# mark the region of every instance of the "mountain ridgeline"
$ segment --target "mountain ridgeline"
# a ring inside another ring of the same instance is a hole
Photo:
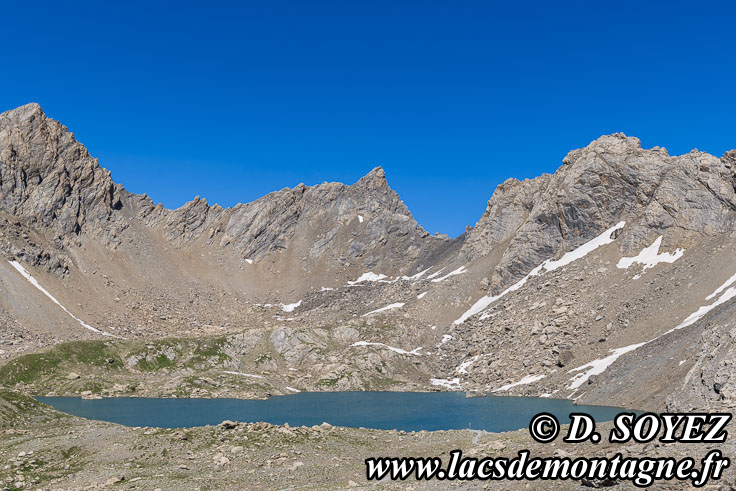
[[[197,197],[174,211],[121,187],[64,125],[45,116],[37,103],[0,114],[0,252],[6,257],[0,270],[0,356],[8,360],[63,341],[119,338],[128,342],[141,338],[227,336],[232,369],[251,369],[249,355],[257,347],[272,357],[266,369],[273,373],[303,369],[309,374],[289,382],[310,390],[366,388],[378,367],[385,387],[435,388],[575,398],[587,402],[681,408],[733,403],[736,378],[721,362],[736,355],[724,339],[733,311],[731,291],[736,288],[736,150],[717,157],[698,151],[671,157],[664,148],[643,149],[638,139],[619,134],[608,135],[568,154],[557,172],[521,182],[513,178],[496,187],[479,222],[456,239],[430,235],[418,224],[378,167],[354,184],[329,183],[281,189],[250,203],[224,208]],[[707,311],[688,325],[681,326],[703,307]],[[611,379],[626,387],[611,391]],[[645,400],[643,386],[655,394]]]

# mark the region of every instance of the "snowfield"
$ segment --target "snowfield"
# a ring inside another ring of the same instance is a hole
[[[458,377],[451,379],[438,379],[434,378],[430,379],[430,385],[444,387],[450,390],[457,390],[461,389],[460,380]]]
[[[612,243],[615,240],[610,236],[616,231],[623,229],[625,222],[623,221],[605,231],[595,238],[577,248],[572,251],[565,253],[559,260],[554,260],[548,259],[533,269],[523,278],[497,295],[493,296],[485,296],[480,299],[458,319],[454,321],[455,326],[461,324],[471,317],[481,312],[493,303],[509,293],[518,290],[526,284],[530,277],[537,276],[550,272],[567,265],[583,257],[602,246]]]
[[[374,346],[384,348],[397,353],[406,355],[421,356],[419,352],[423,347],[418,347],[411,351],[407,351],[402,349],[390,346],[383,343],[362,341],[359,341],[352,344],[351,346],[355,347],[364,346]]]
[[[637,274],[632,278],[635,280],[641,278],[645,271],[652,268],[658,264],[663,263],[673,263],[684,255],[685,249],[676,249],[674,253],[658,253],[662,240],[661,234],[651,245],[643,249],[637,256],[629,257],[622,257],[617,264],[617,268],[622,269],[627,269],[636,263],[643,265],[641,273]]]
[[[505,385],[494,390],[491,392],[500,392],[507,391],[510,389],[518,386],[531,384],[536,382],[546,377],[547,376],[543,374],[535,376],[530,375],[526,376],[517,382]]]
[[[16,261],[9,261],[10,264],[26,279],[36,288],[49,298],[53,302],[61,308],[61,309],[85,328],[98,334],[111,337],[119,337],[112,334],[105,332],[93,327],[74,315],[53,296],[39,284],[37,280],[19,263]]]
[[[394,303],[392,304],[391,304],[375,310],[362,315],[362,317],[366,317],[375,314],[394,309],[403,307],[406,304],[402,303]]]

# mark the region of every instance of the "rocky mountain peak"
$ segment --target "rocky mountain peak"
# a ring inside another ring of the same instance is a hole
[[[109,171],[100,167],[98,163],[62,124],[46,116],[38,104],[32,103],[0,114],[0,202],[2,209],[20,217],[32,220],[53,229],[64,238],[78,234],[84,229],[92,233],[100,231],[102,223],[110,218],[113,211],[121,207],[120,194],[121,188],[113,183]]]
[[[509,180],[497,188],[489,201],[486,211],[464,244],[463,251],[470,257],[484,256],[503,247],[505,251],[494,272],[497,285],[502,285],[524,274],[547,258],[554,257],[589,240],[620,221],[627,221],[628,225],[620,241],[622,252],[629,253],[640,250],[661,235],[666,247],[695,235],[712,235],[736,230],[734,219],[736,201],[732,173],[728,167],[732,155],[719,159],[706,153],[696,151],[672,158],[664,148],[642,149],[640,139],[617,133],[600,137],[583,148],[571,151],[556,172],[525,181]]]
[[[386,179],[385,171],[381,166],[377,166],[364,176],[358,181],[356,183],[357,186],[364,186],[370,188],[375,188],[388,187],[388,183]]]
[[[568,165],[573,165],[587,154],[592,153],[618,155],[622,155],[636,153],[641,150],[641,142],[638,138],[626,136],[624,133],[616,133],[609,135],[604,135],[598,138],[582,149],[577,149],[569,152],[563,160],[563,164]]]
[[[0,114],[0,118],[5,117],[17,122],[21,122],[32,117],[46,117],[41,107],[38,103],[32,102]]]

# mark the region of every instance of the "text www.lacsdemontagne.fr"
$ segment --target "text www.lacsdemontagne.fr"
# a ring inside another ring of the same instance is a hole
[[[711,479],[719,479],[728,462],[719,450],[713,450],[702,459],[698,468],[695,459],[689,457],[678,460],[673,458],[625,458],[620,454],[607,458],[590,458],[530,457],[528,450],[519,451],[517,456],[512,458],[486,458],[480,459],[464,457],[459,449],[450,453],[450,465],[444,466],[441,458],[378,457],[365,459],[367,480],[404,480],[410,478],[418,480],[559,480],[608,479],[629,481],[639,487],[645,487],[661,480],[672,480],[691,481],[693,486],[700,487]]]

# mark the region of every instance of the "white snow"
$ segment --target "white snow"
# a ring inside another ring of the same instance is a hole
[[[434,378],[430,379],[430,384],[434,386],[439,386],[447,388],[452,390],[461,388],[460,379],[456,377],[451,379],[438,379]]]
[[[490,305],[504,296],[509,293],[517,290],[524,286],[530,277],[540,275],[554,270],[567,265],[578,259],[582,258],[599,247],[613,242],[611,235],[616,231],[621,229],[625,226],[625,222],[623,221],[608,229],[598,236],[590,241],[571,251],[566,253],[558,260],[554,260],[548,259],[533,269],[526,276],[497,295],[493,296],[485,296],[481,298],[472,306],[458,319],[453,322],[457,325],[461,324],[474,315],[484,310]]]
[[[401,279],[408,281],[415,281],[419,279],[420,278],[432,268],[430,267],[411,276],[402,276]]]
[[[382,312],[402,307],[406,304],[402,303],[394,303],[372,311],[362,315],[362,317],[370,316],[371,315]]]
[[[677,326],[654,338],[648,341],[612,350],[610,355],[602,359],[596,360],[577,368],[570,370],[570,373],[588,369],[585,373],[578,374],[571,379],[571,384],[567,389],[576,390],[592,376],[597,375],[602,373],[621,356],[637,349],[677,330],[690,326],[706,315],[709,311],[731,299],[736,297],[736,286],[730,287],[736,280],[736,274],[730,278],[710,295],[705,299],[712,299],[715,295],[724,292],[713,304],[702,306],[696,311],[691,314]],[[681,365],[686,361],[683,361],[679,363]]]
[[[616,231],[622,229],[625,225],[625,221],[621,221],[598,236],[585,244],[565,254],[558,260],[548,260],[543,263],[545,272],[549,272],[571,263],[576,260],[581,259],[591,252],[600,247],[615,242],[611,235]]]
[[[385,348],[391,351],[401,354],[407,355],[422,356],[419,352],[423,347],[418,347],[411,351],[407,351],[402,349],[390,346],[383,343],[371,342],[363,341],[359,341],[352,344],[351,346],[355,347],[362,346],[375,346]]]
[[[297,393],[302,392],[298,389],[292,388],[293,387],[286,386],[286,389],[293,392]]]
[[[100,330],[91,326],[80,319],[73,314],[65,307],[53,296],[38,283],[38,282],[21,264],[16,261],[9,261],[10,264],[26,279],[36,288],[40,291],[72,318],[85,328],[96,333],[106,336],[113,337],[118,337],[114,335]]]
[[[617,264],[617,268],[622,269],[627,269],[636,263],[642,264],[643,268],[641,272],[633,277],[633,279],[639,279],[647,269],[652,268],[660,263],[673,263],[684,255],[685,250],[680,248],[676,249],[674,253],[665,252],[660,254],[659,250],[662,240],[662,236],[660,236],[649,246],[644,248],[637,256],[629,257],[622,257]]]
[[[363,223],[364,219],[362,215],[358,215],[359,223]]]
[[[301,305],[302,301],[301,300],[297,302],[290,304],[282,305],[282,309],[283,311],[288,313],[292,312]]]
[[[348,281],[348,286],[355,286],[361,283],[366,282],[394,283],[400,280],[409,281],[415,281],[422,277],[427,272],[432,268],[430,267],[411,276],[407,276],[405,275],[396,277],[392,279],[387,279],[388,277],[383,274],[378,274],[371,272],[364,273],[357,279],[352,281]]]
[[[245,261],[249,264],[253,264],[253,259],[245,259]]]
[[[335,288],[326,287],[322,287],[321,290],[321,292],[329,291],[333,291],[334,289]]]
[[[709,305],[702,306],[695,312],[691,314],[676,327],[665,333],[665,335],[693,324],[699,320],[716,307],[728,301],[736,296],[736,286],[730,286],[736,279],[736,275],[728,280],[716,290],[713,294],[709,295],[706,299],[712,299],[717,294],[723,292],[721,296],[716,301]]]
[[[678,366],[682,366],[685,362],[686,363],[687,360],[681,360],[678,365]]]
[[[494,390],[491,392],[496,392],[507,391],[512,388],[518,386],[523,385],[527,385],[539,381],[547,376],[543,374],[535,376],[531,375],[528,375],[523,378],[517,382],[505,385]]]
[[[447,342],[453,338],[451,335],[447,334],[443,335],[441,340],[440,343],[437,344],[437,348],[440,348],[443,344]]]
[[[431,281],[434,282],[440,282],[452,276],[462,274],[466,272],[467,272],[467,270],[464,266],[460,266],[460,267],[443,276],[439,278],[432,279]]]
[[[612,354],[602,359],[595,360],[587,364],[571,370],[567,373],[571,373],[583,370],[588,369],[586,372],[575,375],[572,379],[568,389],[575,390],[584,384],[591,376],[598,375],[602,373],[621,356],[638,348],[647,344],[652,341],[645,342],[611,350]]]
[[[388,277],[383,274],[376,274],[372,272],[366,272],[357,279],[353,281],[348,281],[348,285],[354,285],[358,284],[362,282],[374,282],[382,280]]]
[[[444,267],[442,268],[436,272],[428,276],[427,279],[432,279],[439,275],[445,269]]]
[[[710,300],[727,288],[732,284],[736,282],[736,274],[735,274],[731,277],[723,284],[713,292],[713,293],[706,297],[706,300]]]
[[[241,376],[254,378],[261,379],[265,379],[265,377],[260,375],[244,373],[240,372],[230,371],[224,371],[224,373],[228,374]]]
[[[480,355],[476,355],[467,360],[466,360],[459,365],[456,369],[456,373],[466,374],[468,373],[467,369],[476,361],[480,358]]]
[[[428,292],[426,291],[424,292],[423,292],[417,295],[417,299],[422,299]]]

